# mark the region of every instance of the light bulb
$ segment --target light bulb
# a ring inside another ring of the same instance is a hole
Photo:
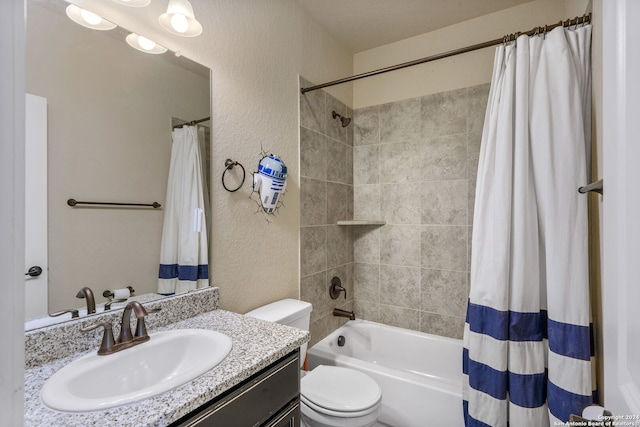
[[[180,32],[178,33],[183,33],[187,31],[189,27],[189,24],[187,19],[185,15],[178,13],[176,13],[172,15],[171,20],[171,25],[175,31]]]
[[[89,11],[82,9],[81,8],[80,13],[80,14],[83,20],[89,24],[92,25],[97,25],[101,23],[103,19],[99,16]]]
[[[140,47],[146,50],[150,51],[154,49],[156,45],[156,43],[143,36],[138,36],[138,43]]]

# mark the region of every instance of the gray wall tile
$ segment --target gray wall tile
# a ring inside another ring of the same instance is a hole
[[[381,228],[380,235],[380,260],[381,264],[387,264],[405,266],[420,266],[420,253],[421,249],[420,238],[420,225],[387,225]]]
[[[420,323],[420,312],[416,310],[382,304],[379,307],[379,316],[382,323],[393,326],[414,330],[418,330]]]
[[[381,190],[379,185],[354,185],[354,219],[380,219],[381,211],[381,198],[380,194]]]
[[[431,181],[426,181],[421,184],[422,188],[422,196],[421,200],[422,212],[421,220],[423,224],[462,225],[467,225],[467,212],[468,198],[467,179],[463,180]]]
[[[327,222],[327,183],[324,181],[302,177],[300,187],[300,201],[301,209],[300,218],[301,226],[318,225],[325,225]]]
[[[415,153],[419,153],[421,144],[419,140],[398,143],[384,144],[380,145],[379,157],[380,173],[379,182],[384,183],[415,182],[420,181],[421,177],[421,158]]]
[[[369,145],[367,146],[360,146],[354,147],[353,154],[353,168],[354,174],[353,181],[354,185],[369,184],[377,184],[379,181],[379,145]]]
[[[327,144],[327,180],[330,181],[344,183],[346,184],[349,180],[347,178],[347,151],[351,151],[351,147],[349,147],[344,143],[332,139],[328,139]]]
[[[423,180],[463,179],[467,178],[467,134],[459,134],[425,139],[421,147],[422,155],[422,164],[421,175]]]
[[[427,225],[422,227],[422,237],[421,241],[422,249],[422,266],[426,268],[435,269],[463,271],[467,271],[467,236],[468,232],[466,226],[431,226]]]
[[[380,228],[373,226],[357,226],[354,231],[354,261],[357,263],[361,263],[380,264]]]
[[[331,311],[330,304],[330,298],[328,294],[327,277],[327,271],[323,271],[300,279],[300,299],[307,302],[312,303],[311,322],[314,322],[326,315]]]
[[[301,249],[301,277],[306,276],[323,271],[327,269],[327,251],[326,244],[327,234],[325,225],[317,227],[301,227],[300,231]]]
[[[336,224],[337,221],[351,219],[351,218],[347,213],[349,205],[349,197],[351,193],[348,191],[350,186],[332,182],[326,182],[327,192],[327,205],[326,224]]]
[[[414,98],[380,105],[380,143],[392,143],[418,139],[420,135],[420,98]]]
[[[420,295],[420,277],[421,269],[418,267],[410,267],[386,265],[381,265],[380,270],[380,299],[381,303],[405,308],[420,309],[420,299],[416,297]]]
[[[335,225],[327,225],[327,268],[333,268],[339,266],[348,262],[349,254],[348,252],[354,250],[348,245],[352,242],[349,238],[349,231],[346,227]]]
[[[373,106],[371,107],[362,108],[353,112],[353,146],[370,145],[378,145],[380,136],[379,133],[380,129],[379,124],[379,116],[380,106]]]
[[[368,302],[379,303],[380,299],[380,264],[374,264],[360,263],[356,262],[354,265],[354,299]]]
[[[423,137],[431,137],[456,134],[462,134],[467,132],[467,123],[468,103],[467,88],[429,95],[421,97],[421,131]]]
[[[347,194],[352,194],[353,206],[346,209],[356,219],[384,219],[388,225],[352,227],[346,238],[353,240],[353,251],[347,265],[353,265],[353,305],[357,317],[407,328],[458,338],[462,336],[468,289],[475,182],[484,114],[490,85],[479,86],[360,109],[353,112],[353,153],[347,152],[347,181]],[[316,323],[328,330],[344,320],[329,319],[325,316]],[[350,137],[347,129],[347,144]]]
[[[300,170],[301,176],[322,180],[326,180],[327,164],[327,148],[326,137],[314,131],[301,127],[300,130]]]
[[[421,312],[420,325],[419,330],[423,332],[458,339],[462,339],[464,330],[464,318],[443,315],[424,312]]]
[[[421,195],[419,189],[415,185],[399,184],[383,184],[381,187],[381,206],[382,218],[389,224],[419,224],[421,220]]]
[[[354,302],[354,309],[356,318],[361,319],[367,320],[375,322],[382,323],[380,318],[379,311],[380,304],[366,301],[361,301],[356,299]]]
[[[490,88],[490,84],[484,84],[468,88],[469,103],[468,116],[468,133],[482,133]]]
[[[420,309],[424,311],[439,314],[461,317],[465,317],[466,305],[468,299],[467,272],[438,270],[422,269],[421,282],[421,298]]]

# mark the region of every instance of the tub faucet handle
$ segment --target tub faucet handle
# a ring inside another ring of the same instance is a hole
[[[346,289],[342,286],[341,279],[336,276],[332,278],[330,287],[329,291],[331,299],[337,299],[341,292],[344,292],[344,296],[346,300],[347,298],[347,293]]]

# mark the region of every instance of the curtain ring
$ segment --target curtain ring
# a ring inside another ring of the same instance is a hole
[[[225,169],[222,175],[221,181],[224,189],[229,192],[235,192],[239,190],[243,185],[245,181],[246,177],[246,173],[245,169],[242,164],[236,161],[230,160],[232,159],[227,159],[225,162]],[[236,165],[240,166],[242,168],[243,176],[242,181],[238,187],[234,189],[229,189],[225,184],[224,180],[226,172],[231,169]]]
[[[547,25],[545,24],[544,28],[543,39],[547,40],[546,39],[547,29]]]

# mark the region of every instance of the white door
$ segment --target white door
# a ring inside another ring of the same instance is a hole
[[[40,267],[42,271],[40,275],[34,276],[25,275],[25,319],[47,316],[48,288],[47,230],[47,99],[26,93],[25,116],[25,251],[25,274],[33,267]]]
[[[640,106],[640,0],[602,0],[603,16],[603,167],[604,190],[603,203],[603,280],[602,289],[603,311],[604,405],[619,417],[615,425],[634,425],[627,422],[635,421],[635,426],[640,424],[640,357]]]

